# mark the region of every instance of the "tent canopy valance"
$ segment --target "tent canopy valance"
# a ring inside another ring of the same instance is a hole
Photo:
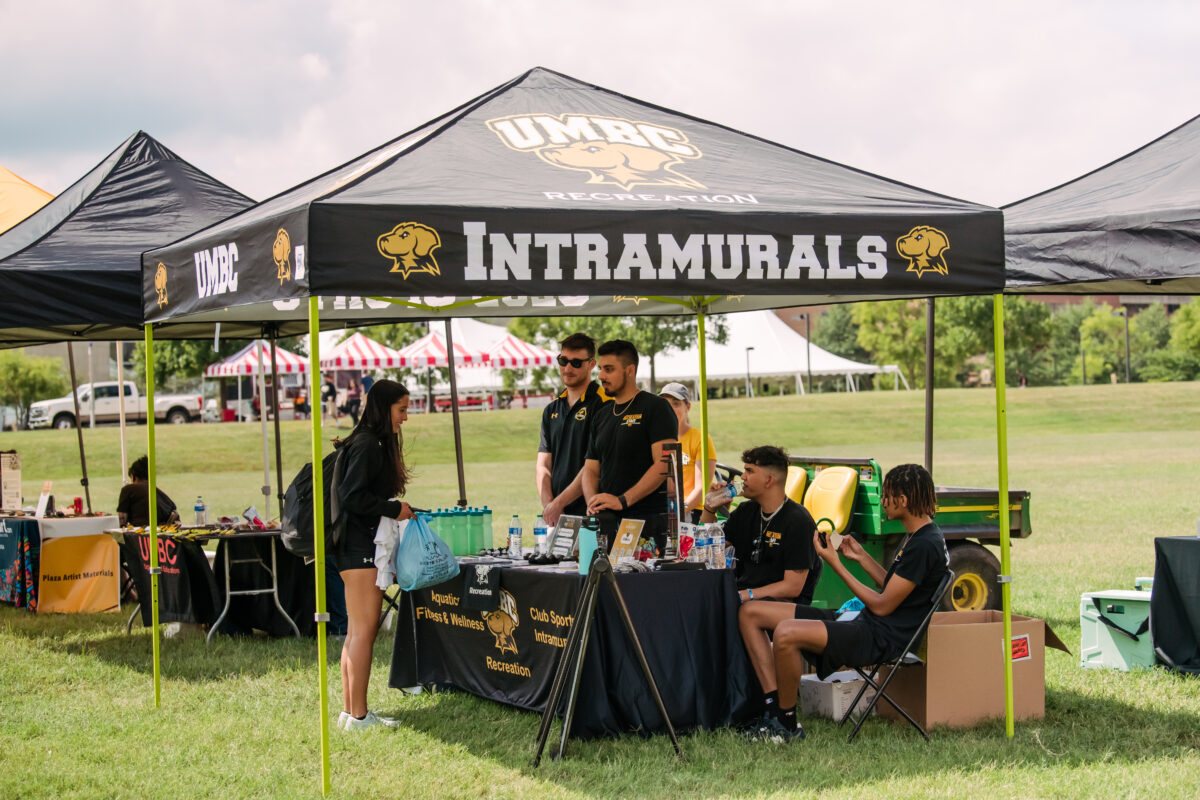
[[[544,69],[536,69],[359,158],[143,258],[145,312],[149,320],[234,321],[304,319],[304,296],[335,297],[321,309],[321,319],[354,322],[368,316],[423,319],[436,315],[488,316],[683,313],[702,305],[714,313],[835,301],[995,292],[1002,287],[1001,215],[997,210],[908,186],[825,160],[703,120],[672,112]]]
[[[204,374],[208,377],[258,376],[259,372],[260,347],[264,370],[271,371],[271,343],[263,340],[255,340],[241,350],[222,361],[208,366]],[[307,373],[307,359],[276,345],[276,362],[279,374]]]

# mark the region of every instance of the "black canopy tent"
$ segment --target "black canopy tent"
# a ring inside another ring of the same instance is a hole
[[[1074,180],[1005,207],[1007,267],[1007,291],[1046,294],[1200,295],[1200,119],[1199,115],[1135,151]],[[1156,540],[1156,591],[1151,603],[1151,636],[1161,661],[1174,669],[1186,672],[1200,672],[1200,617],[1197,613],[1195,576],[1173,570],[1160,554],[1169,551],[1176,554],[1174,539]]]
[[[1000,211],[907,186],[541,69],[534,69],[356,160],[143,258],[147,341],[163,326],[231,320],[308,320],[312,328],[331,318],[351,324],[365,316],[399,319],[462,316],[698,314],[703,361],[703,320],[707,313],[856,300],[990,293],[1002,290],[1002,223]],[[321,648],[319,663],[324,787],[329,788],[325,657]],[[313,462],[321,458],[319,422],[313,421]],[[319,350],[314,336],[312,375],[317,381]],[[323,610],[323,588],[318,580],[318,606]],[[313,510],[320,531],[322,509]]]
[[[1200,294],[1200,115],[1133,152],[1069,182],[1004,207],[1006,262],[1006,292],[1048,294]]]
[[[0,236],[0,347],[60,341],[140,339],[142,335],[141,255],[144,251],[193,232],[252,205],[252,200],[189,164],[145,132],[134,133],[88,173],[38,211]]]
[[[251,205],[253,201],[190,165],[145,132],[133,134],[89,172],[39,210],[0,236],[0,348],[61,341],[140,338],[142,325],[140,256],[144,250],[194,231]],[[91,507],[77,398],[75,415],[84,491]],[[73,349],[68,345],[72,395],[77,394]]]

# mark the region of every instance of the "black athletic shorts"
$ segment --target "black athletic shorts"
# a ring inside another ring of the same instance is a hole
[[[373,536],[369,537],[360,531],[356,532],[349,526],[335,548],[337,562],[339,571],[358,569],[376,569],[374,559],[376,549]]]
[[[876,664],[887,656],[886,644],[877,640],[875,634],[866,621],[860,617],[853,620],[842,622],[836,621],[836,611],[803,605],[796,605],[795,619],[822,621],[826,627],[827,643],[824,652],[819,654],[803,650],[803,655],[807,662],[813,665],[821,679],[845,667],[860,667]]]

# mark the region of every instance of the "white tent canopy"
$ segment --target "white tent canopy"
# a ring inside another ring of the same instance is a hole
[[[810,343],[771,311],[763,310],[725,315],[728,336],[726,344],[709,343],[706,348],[707,376],[709,380],[725,380],[773,377],[794,377],[799,391],[803,391],[801,377],[810,373],[808,359],[811,351],[811,376],[845,375],[848,390],[856,390],[855,376],[873,374],[893,374],[908,387],[903,375],[896,365],[880,366],[856,362],[836,355]],[[655,376],[658,381],[697,381],[699,372],[699,357],[698,347],[672,352],[656,357]],[[638,377],[648,380],[650,375],[649,359],[644,359],[639,364]]]
[[[264,370],[271,371],[271,343],[263,340],[255,340],[238,352],[222,361],[209,365],[204,372],[206,377],[230,377],[259,374],[259,345],[262,344],[261,357],[264,363]],[[277,366],[279,374],[290,374],[307,372],[307,359],[296,355],[276,345]]]
[[[380,368],[393,368],[405,366],[397,351],[371,339],[360,332],[356,332],[348,338],[336,345],[328,356],[321,357],[321,370],[370,370]]]

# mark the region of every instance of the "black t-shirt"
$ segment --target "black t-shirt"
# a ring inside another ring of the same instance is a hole
[[[401,501],[395,499],[395,488],[390,483],[384,464],[386,456],[384,441],[369,431],[360,429],[340,445],[346,452],[341,456],[342,470],[338,485],[339,511],[346,514],[346,534],[338,544],[343,548],[349,544],[362,548],[370,546],[373,542],[381,516],[396,517],[403,511]]]
[[[148,482],[129,483],[122,488],[118,499],[117,512],[126,514],[127,524],[142,527],[149,525],[148,504],[148,494],[149,486]],[[157,505],[157,523],[161,525],[166,524],[172,512],[176,511],[176,505],[161,489],[156,487]]]
[[[589,435],[595,416],[609,400],[596,381],[592,381],[586,388],[583,396],[572,406],[568,406],[566,389],[545,408],[542,417],[538,452],[551,453],[551,491],[555,497],[568,487],[578,474],[584,463]],[[582,495],[564,509],[564,513],[571,515],[585,515],[586,503]]]
[[[891,614],[880,618],[864,608],[861,616],[870,624],[877,638],[888,646],[889,657],[895,657],[911,638],[928,612],[936,589],[949,568],[949,555],[942,533],[933,522],[917,530],[897,554],[886,574],[882,591],[894,574],[915,583],[915,587]]]
[[[653,463],[652,445],[656,442],[676,439],[679,423],[668,402],[662,397],[640,390],[631,401],[619,405],[613,400],[598,410],[590,432],[586,458],[599,460],[599,491],[616,495],[623,494],[640,480]],[[657,489],[619,514],[623,518],[646,519],[666,511],[665,480]]]
[[[731,514],[724,526],[727,544],[734,546],[737,559],[736,574],[738,589],[753,589],[783,580],[786,570],[809,570],[805,585],[795,602],[810,605],[823,563],[812,545],[815,523],[807,509],[787,498],[783,505],[769,523],[765,523],[758,503],[750,499],[741,503]],[[777,600],[793,600],[789,597],[776,597]]]

